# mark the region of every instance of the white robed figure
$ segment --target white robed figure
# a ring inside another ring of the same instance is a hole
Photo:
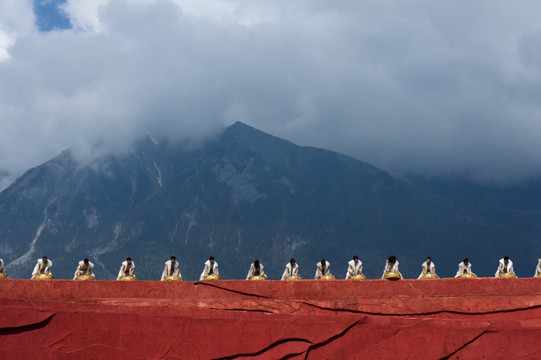
[[[330,263],[324,259],[321,260],[321,261],[316,264],[316,271],[314,279],[319,279],[328,276],[332,276],[330,270]]]
[[[458,278],[465,275],[469,277],[476,277],[476,275],[471,271],[472,266],[468,258],[465,258],[458,266],[458,270],[454,278]]]
[[[4,263],[2,259],[0,259],[0,278],[7,278],[7,275],[4,270]]]
[[[205,262],[203,271],[200,276],[200,280],[204,280],[207,276],[214,275],[219,277],[219,273],[218,264],[214,259],[212,256],[208,258],[210,259]]]
[[[251,265],[249,271],[247,275],[246,280],[250,280],[252,277],[257,276],[262,277],[266,279],[267,278],[264,272],[264,268],[263,264],[260,263],[259,260],[255,260]]]
[[[399,271],[399,263],[395,256],[390,256],[386,261],[386,263],[382,277],[382,279],[387,278],[396,279],[394,278],[403,279],[402,275]],[[395,273],[397,276],[396,278],[394,275]]]
[[[438,278],[435,271],[435,264],[432,262],[430,257],[427,257],[425,262],[422,265],[422,271],[418,278],[419,279],[426,278],[431,276],[435,278]]]
[[[161,276],[161,281],[165,281],[167,277],[172,278],[177,277],[177,275],[180,280],[182,279],[179,268],[179,264],[176,260],[176,256],[171,256],[170,260],[166,261],[165,264],[164,269]]]
[[[125,261],[122,262],[117,278],[117,280],[120,280],[125,277],[135,277],[134,273],[135,265],[131,258],[128,257]]]
[[[77,280],[78,276],[83,276],[94,277],[93,270],[94,264],[91,262],[86,258],[84,260],[80,261],[79,260],[78,266],[74,274],[74,276],[73,280]]]
[[[288,278],[295,277],[299,277],[298,273],[299,267],[294,258],[291,258],[289,263],[286,266],[283,274],[281,280],[287,280]]]
[[[540,260],[539,258],[538,263],[536,268],[535,277],[541,277],[541,259]]]
[[[37,260],[37,264],[36,264],[32,273],[31,279],[37,279],[35,278],[41,275],[48,276],[52,277],[52,272],[51,274],[50,269],[52,266],[52,261],[50,260],[45,256],[41,257],[43,258]]]
[[[355,255],[352,260],[348,262],[348,268],[346,276],[346,279],[350,279],[356,276],[362,276],[362,270],[363,268],[362,263],[359,259],[358,256]]]
[[[497,271],[494,276],[498,278],[501,277],[516,277],[516,275],[514,272],[513,266],[513,262],[510,260],[508,256],[505,256],[505,257],[499,260],[499,263]]]

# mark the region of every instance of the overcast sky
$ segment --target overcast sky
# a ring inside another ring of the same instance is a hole
[[[75,147],[82,155],[124,150],[132,140],[148,133],[180,139],[199,139],[211,136],[237,120],[299,144],[326,148],[347,154],[398,175],[408,172],[433,175],[464,174],[476,180],[503,183],[523,181],[541,175],[541,1],[442,1],[214,0],[0,0],[0,162],[1,186],[68,147]]]

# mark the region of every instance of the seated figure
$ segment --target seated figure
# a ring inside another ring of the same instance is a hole
[[[334,280],[335,278],[330,272],[330,263],[324,259],[321,260],[321,261],[316,264],[316,268],[315,279],[318,280]]]
[[[123,261],[117,277],[117,280],[126,281],[133,281],[137,280],[137,279],[134,273],[135,265],[134,263],[130,257],[129,257],[124,261]]]
[[[215,261],[213,256],[211,256],[205,263],[203,272],[201,273],[199,281],[200,280],[220,280],[219,270],[218,267],[218,263]]]
[[[263,264],[260,263],[259,260],[255,260],[251,265],[249,271],[247,275],[246,280],[266,280],[267,278],[264,272],[264,268]]]
[[[510,260],[508,256],[505,256],[505,257],[499,260],[499,264],[495,277],[500,278],[516,278],[516,274],[514,272],[513,266],[513,262]]]
[[[94,277],[93,270],[94,264],[89,261],[87,257],[82,261],[80,261],[74,275],[74,280],[95,280],[95,275]]]
[[[47,256],[44,256],[40,259],[38,259],[37,263],[32,273],[31,279],[42,280],[48,280],[53,279],[53,275],[50,271],[51,266],[52,268],[52,261],[48,260]]]
[[[161,281],[181,281],[182,279],[179,269],[179,264],[176,260],[176,256],[171,256],[170,260],[166,261],[165,264],[164,269],[161,276]]]
[[[283,274],[281,280],[301,280],[301,278],[298,274],[299,267],[294,258],[291,258],[289,263],[286,266]]]
[[[4,263],[2,259],[0,259],[0,279],[6,278],[8,277],[4,270]]]
[[[363,266],[361,261],[359,260],[358,256],[354,255],[352,260],[348,262],[348,271],[347,269],[346,279],[350,279],[357,280],[366,279],[366,278],[362,273]]]
[[[391,256],[387,259],[384,271],[382,277],[382,279],[396,280],[401,279],[403,278],[401,273],[399,271],[399,263],[396,258],[396,256]]]
[[[422,265],[422,271],[418,278],[419,279],[437,279],[439,278],[435,271],[435,264],[432,262],[430,257],[427,257],[425,262]]]
[[[465,258],[459,265],[458,270],[455,276],[455,278],[476,278],[476,275],[472,272],[471,267],[472,267],[470,262],[468,258]]]

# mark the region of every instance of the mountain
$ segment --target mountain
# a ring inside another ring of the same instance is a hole
[[[290,257],[296,257],[302,278],[313,278],[316,264],[323,257],[329,261],[337,278],[343,278],[352,255],[357,254],[363,262],[367,277],[380,277],[387,256],[393,254],[398,257],[404,277],[416,277],[426,255],[432,256],[440,276],[453,276],[461,259],[469,256],[474,272],[481,276],[493,276],[499,258],[508,255],[514,260],[518,275],[531,276],[540,253],[541,211],[537,208],[525,209],[466,196],[457,196],[420,182],[399,180],[361,161],[333,152],[310,147],[302,147],[264,133],[241,123],[234,123],[216,137],[197,147],[171,144],[149,138],[139,142],[126,154],[105,156],[87,164],[78,163],[69,149],[47,163],[28,171],[0,194],[0,251],[11,277],[28,278],[37,258],[46,255],[53,261],[53,272],[56,278],[71,278],[78,261],[87,256],[95,265],[98,279],[111,279],[115,277],[122,260],[131,255],[136,265],[136,273],[140,279],[158,280],[165,262],[173,253],[180,260],[182,276],[187,280],[197,280],[205,262],[211,254],[215,257],[224,278],[244,278],[251,262],[259,257],[271,279],[278,279]]]

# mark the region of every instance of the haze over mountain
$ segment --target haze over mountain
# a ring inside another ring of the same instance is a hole
[[[525,1],[436,2],[432,1],[365,1],[275,0],[269,1],[221,0],[1,0],[0,11],[0,189],[4,189],[28,169],[43,163],[68,148],[96,159],[109,152],[120,154],[147,133],[173,141],[202,140],[216,135],[237,120],[298,144],[333,150],[367,162],[394,175],[461,176],[483,184],[514,185],[541,177],[541,102],[541,2]]]
[[[165,261],[174,253],[180,261],[183,277],[187,280],[197,279],[208,256],[215,256],[224,278],[244,278],[250,264],[256,257],[262,261],[270,278],[278,280],[289,257],[295,257],[300,265],[301,276],[312,279],[317,261],[325,257],[332,265],[332,271],[339,279],[345,275],[347,262],[355,253],[361,257],[368,277],[380,277],[387,255],[396,254],[405,277],[416,277],[426,255],[432,256],[440,276],[453,276],[462,257],[469,257],[477,274],[481,276],[493,276],[499,258],[509,254],[519,276],[531,276],[541,250],[538,239],[541,234],[541,211],[538,206],[513,206],[501,201],[486,201],[495,190],[485,186],[485,196],[469,196],[466,185],[455,182],[455,194],[448,190],[452,186],[417,180],[400,180],[361,161],[330,151],[296,145],[237,122],[216,137],[197,147],[171,144],[149,137],[135,144],[129,154],[104,156],[89,163],[78,163],[69,150],[42,165],[28,171],[0,194],[0,251],[11,277],[28,278],[37,258],[46,255],[54,262],[53,272],[57,278],[71,278],[78,261],[87,256],[95,263],[98,279],[111,279],[115,277],[122,260],[131,255],[136,265],[136,273],[140,279],[158,279]],[[484,194],[479,188],[473,194]]]

